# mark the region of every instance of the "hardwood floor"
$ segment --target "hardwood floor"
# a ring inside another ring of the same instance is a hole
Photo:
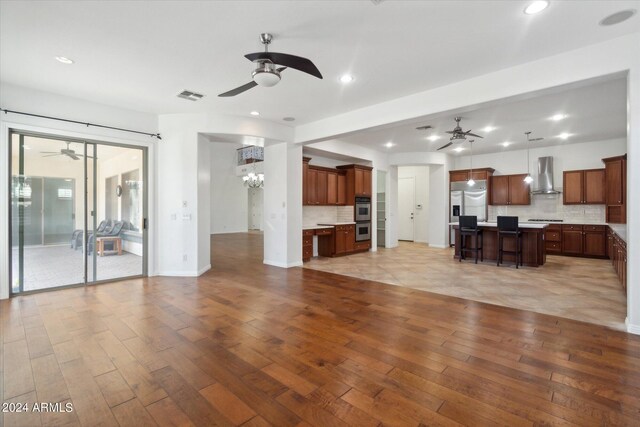
[[[1,302],[0,389],[4,402],[71,402],[73,413],[4,413],[5,426],[68,425],[178,426],[241,425],[247,426],[420,425],[638,425],[640,418],[640,337],[596,325],[303,268],[283,269],[262,265],[262,236],[254,234],[215,235],[212,240],[214,269],[200,278],[153,278],[29,295]]]
[[[541,267],[527,267],[516,269],[508,263],[497,267],[494,260],[476,264],[471,260],[460,262],[453,258],[453,249],[432,248],[423,243],[401,242],[398,247],[392,249],[378,248],[378,252],[368,252],[337,258],[314,258],[303,266],[309,268],[371,280],[493,304],[574,319],[611,327],[620,330],[626,330],[625,320],[627,308],[626,296],[610,260],[560,256],[547,256],[547,262]]]

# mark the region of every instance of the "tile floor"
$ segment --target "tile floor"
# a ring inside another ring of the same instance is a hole
[[[400,242],[399,247],[391,249],[379,248],[377,252],[370,252],[335,258],[314,258],[303,266],[308,268],[423,290],[483,302],[569,318],[625,330],[626,298],[609,260],[554,256],[547,256],[547,263],[540,268],[526,267],[517,270],[510,266],[497,267],[493,262],[475,265],[472,261],[459,262],[453,259],[453,249],[432,248],[420,243]]]
[[[25,247],[24,256],[24,290],[28,291],[51,288],[73,284],[82,283],[84,272],[82,251],[73,249],[66,245]],[[142,274],[142,257],[124,251],[122,255],[108,255],[96,258],[97,262],[97,280],[105,280]],[[15,286],[18,275],[18,250],[14,247],[12,255],[12,280]],[[89,277],[93,276],[90,259]]]

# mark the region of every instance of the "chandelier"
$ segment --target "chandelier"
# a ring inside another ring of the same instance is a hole
[[[243,182],[245,187],[252,188],[262,188],[264,184],[264,174],[260,173],[257,174],[253,172],[249,172],[247,175],[243,176]]]

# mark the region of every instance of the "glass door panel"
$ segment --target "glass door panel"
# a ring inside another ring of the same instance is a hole
[[[65,141],[60,139],[11,133],[11,234],[12,256],[11,269],[12,293],[91,283],[146,274],[144,261],[145,247],[145,222],[146,196],[144,187],[146,150],[138,148],[116,146],[88,141]]]

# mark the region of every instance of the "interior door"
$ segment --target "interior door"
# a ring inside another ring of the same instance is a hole
[[[398,236],[399,240],[414,241],[414,218],[415,196],[415,177],[398,178],[398,215],[399,213]]]

